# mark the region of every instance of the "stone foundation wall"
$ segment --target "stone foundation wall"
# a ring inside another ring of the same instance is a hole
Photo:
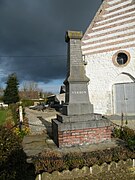
[[[81,145],[88,144],[99,143],[107,140],[111,140],[111,128],[109,127],[102,127],[98,128],[93,128],[81,129],[65,131],[58,131],[58,137],[59,147],[71,146],[76,145]]]
[[[112,162],[109,164],[105,163],[100,166],[96,165],[89,167],[85,166],[81,169],[76,168],[71,171],[67,170],[65,170],[61,172],[55,171],[52,173],[45,172],[41,174],[37,175],[36,180],[51,180],[56,179],[54,180],[65,179],[71,179],[69,180],[76,178],[82,179],[85,177],[89,178],[90,180],[92,178],[96,179],[100,178],[101,179],[114,179],[114,175],[116,179],[133,179],[135,176],[135,159],[129,159],[125,161],[122,160],[117,163],[116,162]]]

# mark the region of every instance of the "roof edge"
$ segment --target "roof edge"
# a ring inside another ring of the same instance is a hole
[[[95,22],[98,16],[102,11],[104,4],[105,6],[106,1],[103,0],[100,6],[93,19],[90,24],[87,28],[82,38],[82,42],[83,41],[88,33],[89,29],[90,29],[94,26],[93,25]]]

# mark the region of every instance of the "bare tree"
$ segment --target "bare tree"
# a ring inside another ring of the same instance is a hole
[[[38,85],[39,84],[33,81],[24,81],[22,86],[22,90],[25,91],[39,91]]]
[[[23,95],[23,97],[29,97],[27,96],[32,97],[33,97],[38,94],[38,97],[41,98],[46,98],[48,96],[54,94],[51,92],[47,92],[43,91],[43,89],[38,87],[38,83],[34,81],[24,81],[22,85],[21,91]]]

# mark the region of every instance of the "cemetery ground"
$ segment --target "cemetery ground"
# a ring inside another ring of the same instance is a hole
[[[30,163],[32,162],[32,157],[34,156],[36,157],[44,151],[47,152],[55,152],[56,154],[61,152],[62,154],[71,153],[75,154],[78,153],[90,152],[99,151],[104,151],[105,149],[109,149],[124,145],[123,142],[118,140],[114,139],[113,138],[111,142],[108,142],[86,146],[81,146],[66,148],[59,149],[54,143],[52,139],[51,124],[51,119],[55,118],[58,113],[53,109],[46,109],[44,112],[40,111],[33,110],[26,108],[25,110],[27,118],[28,118],[29,126],[31,133],[23,138],[23,148],[28,157],[27,161]],[[130,179],[135,179],[134,170],[131,170],[134,172],[128,171],[128,167],[126,170],[121,168],[122,169],[116,170],[112,171],[114,172],[108,172],[112,175],[110,175],[110,180],[114,175],[114,178],[121,179],[125,178]],[[106,173],[101,173],[97,174],[93,175],[84,175],[82,178],[81,176],[80,179],[104,179],[109,178],[108,174]],[[135,119],[129,119],[127,124],[127,119],[125,120],[124,118],[123,122],[123,125],[127,125],[129,127],[134,129],[135,131]],[[121,125],[121,119],[115,119],[111,121],[115,123],[116,124]],[[51,177],[47,175],[45,178],[46,179]],[[68,179],[75,179],[76,175],[75,177]],[[57,166],[55,163],[54,161],[54,165]],[[79,178],[78,176],[77,179],[79,179]]]
[[[8,117],[9,119],[9,114],[11,113],[9,109],[0,109],[0,125],[2,125],[7,119]]]
[[[123,144],[123,141],[117,141],[113,139],[112,142],[96,144],[85,146],[66,148],[59,149],[54,143],[52,139],[51,124],[51,119],[55,118],[58,113],[53,109],[46,109],[43,113],[43,111],[32,110],[25,107],[25,114],[27,121],[24,122],[25,125],[29,126],[30,133],[23,138],[23,142],[18,141],[18,138],[11,133],[10,128],[10,122],[13,121],[13,114],[11,113],[11,109],[7,110],[1,110],[0,112],[3,118],[3,122],[9,122],[6,124],[9,130],[4,129],[0,129],[1,136],[0,140],[6,144],[6,147],[3,147],[2,143],[0,144],[2,148],[0,149],[3,154],[0,153],[0,157],[2,160],[0,164],[2,168],[1,171],[2,177],[0,174],[0,179],[6,179],[35,180],[35,171],[38,175],[39,173],[40,172],[36,172],[36,168],[33,164],[33,157],[37,157],[44,154],[48,157],[52,157],[51,162],[51,166],[47,163],[51,161],[46,160],[46,158],[40,161],[42,170],[42,165],[47,166],[51,168],[42,180],[50,179],[51,171],[53,169],[57,169],[64,163],[60,161],[56,161],[56,159],[61,153],[65,155],[70,154],[72,158],[78,154],[80,155],[83,153],[85,154],[98,151],[100,152],[106,150],[108,151],[118,146]],[[77,169],[74,169],[77,164],[80,170],[83,164],[81,157],[74,160],[68,156],[67,161],[69,167],[70,165],[70,170],[73,169],[73,174],[71,174],[72,171],[68,171],[71,176],[67,179],[109,179],[108,173],[103,172],[96,174],[91,175],[89,174],[85,174],[81,177],[77,177],[76,173],[79,174]],[[109,170],[110,180],[112,176],[117,177],[123,177],[127,179],[134,179],[134,169],[129,170],[129,168],[123,169],[122,167],[121,169],[110,171]],[[132,119],[132,126],[128,120],[128,126],[135,128],[135,121]],[[64,178],[67,171],[63,171],[62,177]],[[89,170],[84,168],[83,171],[87,171]],[[94,155],[92,159],[97,159]],[[40,167],[38,163],[37,170]],[[55,172],[58,175],[55,170],[54,174],[55,176]],[[59,179],[57,176],[55,179]],[[23,149],[21,148],[23,144]],[[87,157],[88,161],[90,159]],[[43,163],[45,159],[45,164]]]

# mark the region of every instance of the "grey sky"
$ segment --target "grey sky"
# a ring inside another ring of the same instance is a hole
[[[92,19],[95,14],[101,3],[101,0],[11,0],[0,0],[0,21],[1,23],[0,30],[0,82],[2,83],[7,75],[13,72],[16,72],[20,83],[25,80],[29,80],[39,82],[46,85],[48,83],[59,82],[65,78],[66,70],[66,44],[64,40],[65,32],[67,30],[80,30],[85,31]]]

